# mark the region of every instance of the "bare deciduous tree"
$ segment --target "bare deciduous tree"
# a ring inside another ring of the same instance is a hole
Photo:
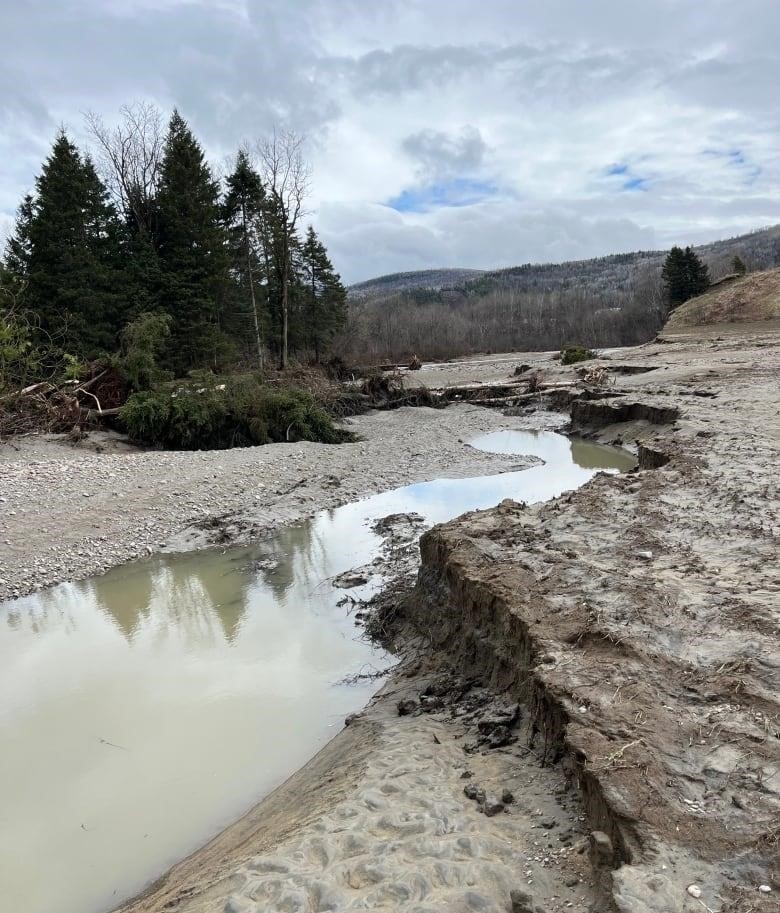
[[[276,276],[280,286],[282,331],[281,338],[280,367],[287,368],[288,354],[289,292],[292,268],[291,245],[300,219],[305,214],[304,203],[310,187],[310,168],[303,156],[305,137],[290,130],[275,130],[270,137],[257,143],[256,149],[261,177],[269,202],[273,224],[262,232],[270,239]]]
[[[103,178],[117,205],[127,216],[133,219],[141,233],[148,234],[152,232],[153,202],[159,178],[165,135],[163,115],[155,105],[144,101],[120,107],[120,122],[114,127],[107,127],[101,117],[93,112],[86,114],[87,126],[100,151],[98,162]]]

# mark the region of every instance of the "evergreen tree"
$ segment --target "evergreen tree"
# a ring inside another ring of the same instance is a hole
[[[740,276],[746,275],[747,269],[746,265],[742,259],[739,255],[734,255],[731,266],[732,268],[732,272]]]
[[[312,226],[309,226],[301,253],[306,291],[304,295],[306,332],[309,344],[313,349],[318,363],[325,347],[338,330],[342,328],[346,320],[346,291],[332,265],[328,257],[326,249],[317,236]]]
[[[265,334],[265,321],[261,311],[261,286],[258,280],[262,277],[267,287],[265,255],[258,238],[258,230],[266,203],[264,190],[259,175],[253,167],[245,150],[239,150],[233,172],[226,179],[227,190],[223,203],[223,218],[228,232],[231,261],[231,272],[237,286],[238,298],[238,325],[235,329],[239,335],[246,335],[246,328],[250,325],[257,361],[261,368],[263,363],[263,338]]]
[[[691,247],[686,247],[685,252],[687,267],[689,297],[693,297],[701,294],[706,291],[710,284],[709,271],[707,265],[702,261]]]
[[[678,246],[674,246],[668,254],[663,267],[662,274],[671,307],[675,307],[692,297],[701,294],[708,288],[710,283],[708,269],[689,245],[684,251]]]
[[[180,114],[174,110],[165,143],[156,203],[157,217],[156,247],[160,265],[160,307],[174,318],[167,362],[178,374],[199,366],[214,365],[225,355],[227,342],[219,327],[221,297],[225,291],[228,265],[226,235],[220,218],[219,189],[206,162],[202,149]]]
[[[6,264],[24,284],[24,305],[34,316],[42,333],[54,338],[68,351],[88,355],[115,348],[119,330],[124,321],[127,305],[120,265],[120,225],[116,214],[89,158],[84,159],[65,133],[61,130],[36,182],[36,193],[22,202],[15,232],[9,243]]]

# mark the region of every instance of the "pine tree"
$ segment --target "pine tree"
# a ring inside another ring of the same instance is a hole
[[[684,251],[678,246],[673,246],[664,263],[662,274],[671,307],[675,307],[691,298],[704,292],[710,285],[708,268],[689,245]]]
[[[254,347],[259,367],[263,366],[263,342],[265,321],[261,312],[260,291],[258,279],[262,276],[267,285],[265,253],[258,238],[258,230],[266,202],[264,189],[259,175],[252,166],[248,154],[243,150],[239,150],[233,172],[226,179],[227,190],[223,203],[223,218],[228,232],[231,258],[231,271],[238,288],[238,314],[248,316],[252,328]],[[238,332],[243,333],[245,321],[239,320]]]
[[[688,297],[693,297],[701,294],[706,291],[710,284],[709,271],[707,265],[702,261],[691,247],[686,247],[685,252],[688,282]]]
[[[731,266],[732,272],[739,276],[744,276],[747,271],[746,265],[742,259],[739,255],[734,255]]]
[[[687,263],[685,253],[680,247],[675,245],[668,254],[663,266],[662,277],[666,287],[670,305],[674,307],[684,302],[688,297]]]
[[[41,333],[54,339],[64,348],[74,353],[89,355],[116,348],[117,336],[125,317],[127,301],[121,276],[120,251],[121,230],[116,212],[109,202],[106,191],[89,158],[84,159],[65,133],[61,130],[36,182],[36,193],[22,202],[14,236],[9,241],[6,264],[24,283],[24,306],[33,313]]]
[[[160,264],[160,306],[174,318],[168,356],[169,366],[180,373],[195,367],[213,365],[226,353],[227,341],[219,326],[221,296],[225,293],[228,266],[226,236],[220,217],[219,189],[205,160],[203,150],[179,113],[175,110],[170,121],[164,149],[156,206],[157,228],[155,242]]]
[[[312,226],[309,226],[301,254],[306,292],[304,296],[306,333],[309,345],[313,348],[317,363],[321,359],[324,349],[335,333],[342,328],[346,320],[346,291],[332,265],[324,246],[317,236]]]

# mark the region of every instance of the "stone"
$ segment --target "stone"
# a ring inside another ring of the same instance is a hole
[[[698,885],[694,884],[690,884],[687,888],[687,893],[691,896],[695,898],[700,898],[702,894],[702,890]]]
[[[397,708],[399,716],[404,716],[413,713],[418,707],[417,701],[410,699],[406,699],[398,702]]]
[[[503,812],[505,807],[501,801],[495,797],[487,797],[484,801],[483,806],[483,810],[486,816],[491,817]]]
[[[514,801],[514,796],[511,790],[507,789],[502,790],[501,800],[506,804],[512,804]]]
[[[510,900],[512,913],[533,913],[533,897],[525,891],[517,889],[510,890]]]
[[[466,797],[472,800],[476,800],[477,798],[478,789],[476,785],[472,783],[468,783],[464,788],[463,792]]]
[[[612,842],[609,836],[605,833],[601,831],[593,831],[590,835],[590,852],[592,864],[596,867],[613,865],[614,860],[614,850]]]

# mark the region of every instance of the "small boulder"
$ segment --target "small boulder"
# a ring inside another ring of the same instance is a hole
[[[504,805],[498,798],[490,796],[492,797],[486,797],[482,805],[482,809],[487,817],[492,817],[504,811]]]
[[[399,716],[405,716],[411,714],[418,709],[418,702],[412,699],[405,699],[400,701],[399,700],[397,707]]]

